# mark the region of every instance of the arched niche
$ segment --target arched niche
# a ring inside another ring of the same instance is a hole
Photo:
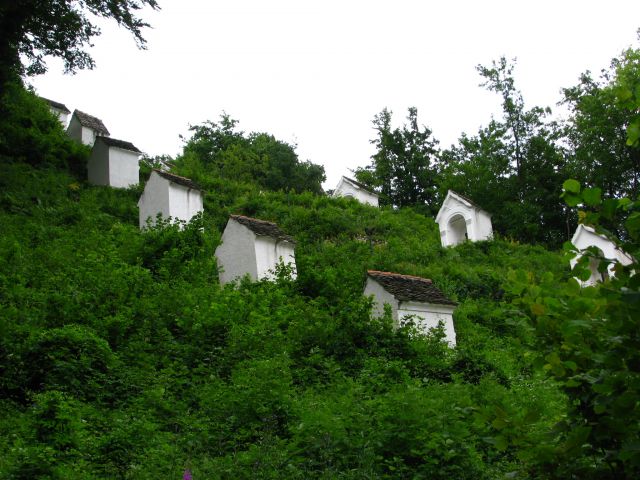
[[[492,238],[493,234],[490,215],[468,199],[450,190],[449,190],[437,215],[435,220],[439,227],[441,238],[441,242],[444,247],[454,246],[468,240],[473,242]]]
[[[446,228],[445,233],[448,245],[457,245],[469,239],[468,226],[468,221],[461,213],[456,213],[450,216],[446,224]]]

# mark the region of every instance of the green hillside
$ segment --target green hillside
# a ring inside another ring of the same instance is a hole
[[[81,168],[88,152],[69,141],[43,105],[29,93],[12,115],[30,119],[17,129],[25,139],[3,130],[0,166],[0,479],[126,478],[137,479],[181,478],[187,468],[195,479],[314,478],[406,478],[445,479],[550,478],[585,473],[585,479],[610,469],[605,460],[594,466],[591,457],[572,458],[563,433],[553,429],[571,410],[562,385],[544,372],[557,364],[547,356],[549,368],[537,364],[546,353],[530,314],[524,293],[550,310],[556,304],[540,299],[542,292],[564,291],[571,275],[564,254],[502,238],[443,249],[434,220],[407,208],[375,208],[291,186],[288,190],[267,188],[271,169],[265,167],[263,181],[223,177],[190,151],[173,163],[175,173],[188,175],[205,188],[205,213],[182,229],[168,222],[143,233],[138,228],[137,202],[143,187],[121,190],[87,185]],[[231,212],[273,221],[296,239],[297,280],[283,270],[276,281],[219,286],[214,251]],[[366,268],[428,277],[459,306],[454,314],[458,345],[449,349],[438,332],[422,337],[410,327],[394,329],[390,317],[371,319],[371,300],[362,296]],[[571,294],[587,311],[597,288]],[[251,148],[270,150],[273,138],[252,139]],[[296,171],[314,174],[311,164]]]

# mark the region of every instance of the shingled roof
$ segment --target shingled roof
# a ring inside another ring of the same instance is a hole
[[[379,195],[369,187],[349,177],[343,176],[343,180],[344,179],[355,186],[366,191],[375,195]]]
[[[367,271],[368,276],[377,282],[397,299],[400,301],[413,301],[427,303],[456,306],[458,304],[449,299],[437,288],[433,284],[431,280],[415,276],[372,270]]]
[[[231,215],[230,218],[245,226],[257,235],[267,236],[290,242],[295,244],[295,239],[291,236],[286,234],[279,228],[277,224],[270,222],[240,215]]]
[[[192,189],[201,191],[203,189],[199,185],[192,180],[188,178],[180,176],[164,171],[157,169],[152,169],[162,177],[172,182],[186,187]]]
[[[103,122],[98,118],[80,111],[76,109],[74,112],[74,117],[75,115],[81,125],[92,129],[96,131],[97,133],[105,135],[109,135],[109,132]]]
[[[59,110],[65,113],[71,113],[69,109],[65,105],[61,103],[44,97],[40,97],[40,98],[48,103],[51,107]]]
[[[130,142],[122,140],[115,139],[110,137],[98,137],[100,141],[104,142],[107,145],[111,147],[115,147],[127,150],[138,153],[143,153]]]

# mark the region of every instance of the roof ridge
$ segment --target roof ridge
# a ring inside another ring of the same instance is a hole
[[[283,231],[276,223],[239,214],[231,214],[230,218],[248,228],[255,234],[279,239],[288,241],[292,243],[296,243],[294,238]]]
[[[392,272],[381,271],[375,270],[367,270],[367,274],[380,275],[407,279],[411,280],[422,281],[426,283],[433,284],[432,280],[427,278],[411,275]]]
[[[168,180],[191,189],[202,191],[204,190],[195,182],[191,179],[187,177],[182,176],[163,170],[156,168],[152,168],[152,172],[155,172],[162,177]]]

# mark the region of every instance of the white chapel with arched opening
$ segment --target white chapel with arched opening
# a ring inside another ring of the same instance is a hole
[[[437,215],[435,220],[439,227],[442,246],[454,246],[467,240],[472,241],[488,240],[492,238],[493,234],[491,219],[490,214],[485,211],[468,199],[461,195],[451,190],[449,190],[445,199]]]

